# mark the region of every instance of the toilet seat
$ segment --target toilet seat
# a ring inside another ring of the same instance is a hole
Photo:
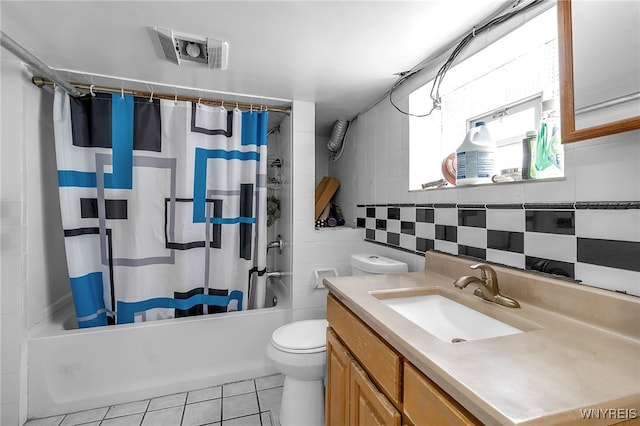
[[[328,323],[325,319],[313,320],[298,321],[283,325],[273,332],[271,342],[274,347],[284,352],[304,354],[315,353],[326,351],[326,330]]]

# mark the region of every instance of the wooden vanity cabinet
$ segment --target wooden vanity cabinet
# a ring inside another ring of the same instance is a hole
[[[404,413],[410,422],[416,425],[425,425],[429,424],[459,426],[482,425],[477,419],[451,397],[409,363],[404,362]]]
[[[327,331],[327,377],[325,417],[327,426],[362,425],[388,425],[392,426],[436,424],[459,425],[481,425],[479,421],[419,371],[333,296],[329,294],[327,302],[327,317],[329,324]]]
[[[353,358],[348,350],[339,340],[333,331],[328,328],[327,333],[327,350],[328,382],[326,400],[326,425],[360,425],[364,426],[387,425],[400,426],[400,414],[391,403],[377,388],[369,379],[367,374]]]

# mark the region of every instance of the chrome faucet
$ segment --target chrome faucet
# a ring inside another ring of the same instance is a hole
[[[277,240],[272,241],[267,244],[267,253],[270,249],[274,248],[277,248],[279,254],[282,254],[284,245],[284,243],[281,235],[276,236]]]
[[[461,289],[472,283],[477,285],[478,287],[474,292],[475,295],[485,300],[505,306],[515,308],[521,307],[515,299],[500,294],[499,291],[497,276],[495,271],[490,265],[483,263],[479,263],[470,266],[471,269],[480,269],[481,273],[481,278],[474,276],[462,276],[454,281],[454,286]]]

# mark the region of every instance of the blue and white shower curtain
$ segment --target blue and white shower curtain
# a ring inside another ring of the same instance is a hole
[[[191,102],[142,98],[128,95],[99,93],[73,99],[57,88],[54,100],[54,122],[59,191],[68,268],[79,327],[90,327],[264,307],[266,252],[266,200],[267,112],[233,110]]]

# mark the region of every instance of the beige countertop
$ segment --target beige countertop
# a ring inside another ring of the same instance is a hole
[[[427,257],[425,272],[390,275],[370,275],[325,279],[326,288],[408,360],[479,419],[489,425],[575,424],[581,422],[592,425],[617,423],[633,413],[640,413],[640,299],[507,268],[496,267],[502,294],[516,298],[522,308],[508,308],[484,301],[473,295],[474,285],[461,290],[452,287],[453,280],[461,275],[480,275],[467,267],[473,262],[453,256],[430,252]],[[518,334],[452,344],[441,341],[381,302],[374,294],[412,289],[419,293],[428,288],[526,332]],[[597,413],[600,418],[584,421],[582,410],[617,410]],[[611,420],[615,415],[621,420]]]

